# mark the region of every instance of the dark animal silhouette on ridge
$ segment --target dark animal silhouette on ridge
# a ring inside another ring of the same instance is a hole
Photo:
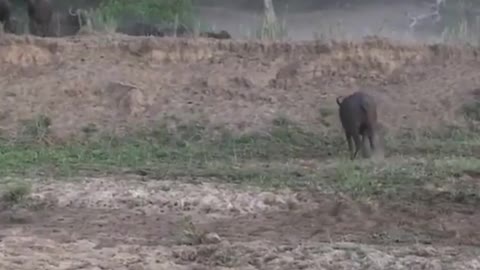
[[[44,37],[51,35],[50,31],[53,14],[53,8],[50,0],[25,0],[27,4],[27,10],[29,21],[29,27],[31,34]]]
[[[8,1],[10,0],[0,0],[0,21],[3,25],[4,29],[4,31],[9,33],[13,33],[14,31],[12,24],[11,11],[11,3]]]
[[[355,159],[356,156],[361,147],[364,146],[365,138],[368,137],[371,150],[375,151],[375,145],[374,140],[376,135],[377,125],[377,110],[375,101],[372,96],[360,91],[358,91],[342,99],[341,101],[342,96],[337,97],[336,101],[339,107],[339,115],[345,134],[352,160]],[[355,151],[353,151],[352,139],[355,144]]]

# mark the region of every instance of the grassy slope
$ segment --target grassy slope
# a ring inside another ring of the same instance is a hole
[[[14,143],[6,141],[0,144],[0,172],[4,175],[53,176],[57,177],[90,174],[133,172],[160,179],[186,176],[201,177],[243,184],[252,184],[267,187],[295,187],[316,186],[325,190],[345,192],[361,196],[381,196],[409,197],[428,192],[445,191],[454,198],[474,195],[478,193],[473,177],[480,171],[480,161],[478,157],[480,141],[476,133],[456,131],[443,136],[428,134],[414,139],[407,135],[397,138],[387,138],[387,158],[382,160],[363,160],[349,161],[343,136],[336,134],[324,137],[304,131],[285,119],[278,119],[269,133],[237,137],[225,132],[215,138],[209,136],[199,125],[183,126],[175,132],[168,132],[161,126],[154,132],[121,138],[105,137],[83,142],[74,142],[61,145],[49,145],[41,142],[48,141],[48,129],[37,130],[27,129],[30,133],[22,134],[22,139]]]

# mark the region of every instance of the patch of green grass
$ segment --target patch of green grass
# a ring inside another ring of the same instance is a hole
[[[407,136],[393,139],[386,145],[390,156],[383,161],[365,160],[360,159],[353,161],[348,160],[347,145],[342,133],[317,134],[303,129],[298,125],[284,118],[277,118],[268,131],[239,136],[218,128],[216,137],[200,123],[179,126],[173,131],[163,124],[152,130],[121,137],[107,136],[94,136],[95,130],[91,128],[85,130],[89,135],[86,140],[67,143],[61,145],[48,143],[49,125],[31,125],[41,130],[22,133],[27,138],[45,138],[45,140],[19,138],[15,141],[0,141],[0,174],[5,175],[24,175],[75,176],[86,174],[113,174],[129,172],[136,172],[160,179],[186,177],[199,177],[226,182],[267,187],[303,187],[315,185],[325,189],[342,191],[361,196],[389,195],[394,196],[413,194],[429,185],[451,187],[452,193],[464,188],[475,190],[473,183],[451,184],[450,179],[457,179],[467,172],[480,171],[480,163],[475,157],[475,151],[480,150],[480,139],[474,133],[451,129],[449,134],[420,133],[420,139],[412,140]]]
[[[476,157],[480,157],[480,137],[478,131],[474,129],[454,127],[447,127],[443,129],[434,131],[430,130],[419,131],[415,134],[408,132],[399,135],[394,138],[387,138],[387,145],[388,151],[398,154],[413,156],[423,156],[428,155],[445,156]]]
[[[106,0],[101,3],[98,9],[98,11],[103,17],[113,19],[118,22],[122,21],[125,19],[135,19],[153,23],[174,23],[174,22],[190,26],[192,26],[194,14],[192,0],[141,0],[137,1],[121,0]]]
[[[409,197],[414,195],[420,191],[425,190],[430,187],[440,190],[448,187],[447,192],[456,193],[459,191],[456,186],[451,183],[452,179],[456,179],[468,172],[476,171],[480,173],[480,160],[475,158],[467,158],[451,156],[449,157],[441,157],[429,155],[423,158],[401,157],[382,162],[373,162],[367,161],[359,163],[346,162],[336,167],[332,172],[334,175],[332,184],[334,189],[344,191],[356,195],[361,196],[384,195],[397,197],[402,196]],[[472,189],[476,184],[474,180],[470,185]],[[477,191],[477,196],[480,195]]]
[[[328,154],[333,152],[336,146],[324,137],[303,130],[296,125],[280,118],[275,122],[269,132],[239,136],[226,132],[214,138],[205,128],[198,124],[180,126],[174,131],[170,131],[164,126],[160,126],[155,130],[129,136],[121,137],[106,136],[81,142],[73,142],[63,145],[45,144],[40,140],[36,140],[37,132],[23,134],[28,140],[20,136],[15,142],[0,141],[0,172],[5,174],[14,173],[39,172],[64,175],[71,175],[83,170],[88,171],[115,171],[120,168],[151,170],[164,175],[184,175],[193,173],[199,175],[219,175],[217,171],[224,171],[220,175],[225,176],[230,179],[251,177],[253,175],[259,179],[265,178],[264,174],[269,174],[270,169],[252,168],[250,172],[241,172],[235,168],[235,164],[241,164],[253,161],[260,163],[268,163],[276,161],[286,162],[291,159],[324,159]],[[47,129],[40,134],[50,134]]]

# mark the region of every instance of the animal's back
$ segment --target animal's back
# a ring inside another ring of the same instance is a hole
[[[345,97],[341,103],[340,110],[340,116],[342,124],[345,130],[349,132],[353,132],[358,129],[363,122],[368,118],[364,110],[365,106],[370,106],[371,102],[371,98],[363,92],[357,92],[347,97]]]
[[[377,121],[376,103],[372,96],[369,95],[363,92],[358,92],[356,93],[359,99],[359,103],[365,115],[365,120],[369,123],[373,123]]]

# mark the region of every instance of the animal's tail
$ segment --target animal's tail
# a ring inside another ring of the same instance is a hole
[[[341,104],[341,98],[342,100],[343,96],[338,96],[336,99],[337,104],[340,106]]]

